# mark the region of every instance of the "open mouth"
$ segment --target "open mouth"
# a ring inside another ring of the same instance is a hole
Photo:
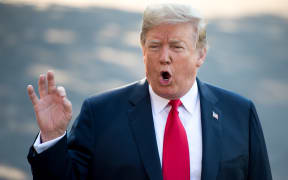
[[[171,81],[171,77],[172,77],[170,73],[167,71],[162,71],[161,74],[161,83],[164,85],[168,85]]]
[[[161,74],[163,79],[165,80],[169,80],[171,76],[170,73],[165,71],[166,72],[162,72]]]

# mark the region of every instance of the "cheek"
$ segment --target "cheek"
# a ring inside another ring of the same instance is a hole
[[[195,67],[196,65],[194,61],[196,60],[193,59],[187,59],[182,61],[184,62],[182,63],[178,63],[177,66],[178,73],[181,74],[181,78],[185,78],[185,79],[190,77],[191,75],[195,74],[195,69],[196,69]]]
[[[145,57],[144,62],[147,68],[148,66],[150,69],[155,68],[157,67],[154,67],[158,64],[156,64],[156,60],[154,56],[150,54],[147,54]]]
[[[144,57],[143,56],[144,64],[146,69],[151,65],[148,65],[152,62],[151,61],[148,55],[146,53]]]
[[[146,75],[151,74],[152,69],[153,65],[151,59],[150,60],[148,56],[145,56],[144,59],[144,63],[145,67]]]

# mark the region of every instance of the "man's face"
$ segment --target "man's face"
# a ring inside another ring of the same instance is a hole
[[[187,93],[195,81],[198,67],[199,68],[204,61],[206,54],[206,49],[196,49],[196,43],[194,35],[195,35],[195,28],[189,23],[183,23],[179,24],[162,24],[155,27],[147,32],[145,44],[142,44],[142,49],[146,73],[146,77],[150,85],[155,93],[160,96],[167,99],[175,99],[180,98]]]

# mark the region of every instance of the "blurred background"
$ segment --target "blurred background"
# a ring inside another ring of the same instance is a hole
[[[57,83],[64,86],[73,105],[73,121],[78,114],[82,103],[85,98],[105,90],[117,87],[140,79],[144,77],[144,68],[142,60],[139,39],[142,12],[146,5],[152,2],[148,0],[107,0],[103,1],[93,0],[0,0],[0,180],[27,180],[32,179],[30,168],[26,159],[27,153],[37,134],[38,130],[31,103],[26,92],[26,85],[31,84],[36,88],[39,74],[51,69],[55,71]],[[206,61],[199,73],[199,78],[203,81],[234,91],[253,100],[256,105],[265,135],[274,180],[283,180],[288,179],[287,165],[288,157],[287,127],[288,107],[288,5],[286,0],[219,0],[215,1],[203,0],[185,1],[181,2],[193,4],[208,20],[207,30],[210,47]]]

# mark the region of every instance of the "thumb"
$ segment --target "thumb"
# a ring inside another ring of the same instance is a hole
[[[72,113],[72,104],[65,96],[63,99],[63,103],[64,109],[67,113]]]
[[[57,88],[57,92],[59,96],[64,97],[66,97],[66,92],[64,87],[62,86],[58,86]]]

